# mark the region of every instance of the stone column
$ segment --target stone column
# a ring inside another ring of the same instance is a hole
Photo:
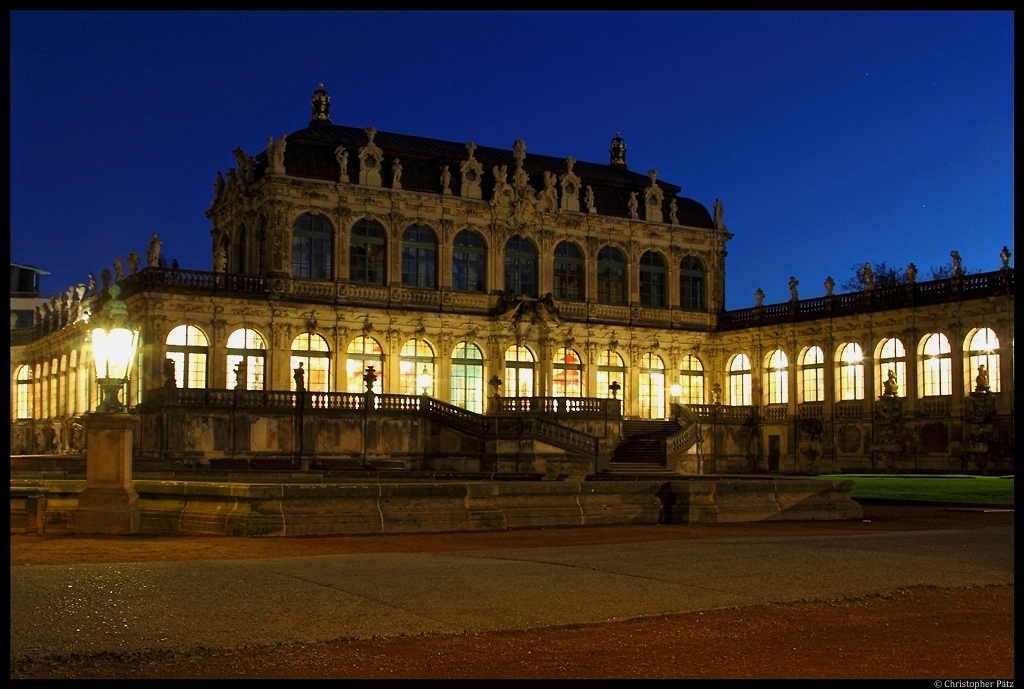
[[[133,429],[139,417],[128,414],[88,414],[85,418],[87,437],[86,459],[87,463],[86,489],[79,495],[75,518],[75,532],[81,534],[97,534],[120,535],[137,533],[140,529],[141,519],[138,496],[132,485],[132,453]]]

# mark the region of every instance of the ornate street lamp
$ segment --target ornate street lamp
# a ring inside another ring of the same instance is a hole
[[[109,287],[110,300],[103,307],[98,317],[93,320],[93,328],[91,332],[93,354],[100,397],[96,413],[123,413],[126,407],[119,398],[119,392],[129,378],[139,340],[139,330],[128,318],[128,311],[125,303],[118,299],[120,288],[115,284]]]
[[[96,412],[86,416],[86,487],[78,496],[74,528],[76,533],[121,534],[137,533],[142,525],[139,498],[132,481],[133,431],[140,418],[126,412],[125,406],[118,397],[118,393],[129,377],[139,339],[138,329],[129,321],[126,305],[117,298],[120,291],[116,284],[109,288],[110,299],[93,322],[91,335],[94,360],[101,399]]]
[[[422,389],[421,395],[427,395],[427,390],[431,388],[432,382],[432,377],[429,372],[427,366],[424,366],[422,371],[417,378],[417,385]]]

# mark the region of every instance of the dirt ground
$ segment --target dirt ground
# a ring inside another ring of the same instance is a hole
[[[243,677],[348,678],[610,678],[700,677],[705,678],[1013,678],[1013,586],[965,589],[912,588],[889,596],[789,605],[762,605],[587,625],[466,635],[433,635],[253,648],[224,652],[197,649],[186,656],[159,652],[127,657],[106,655],[14,666],[11,678],[238,678]],[[478,533],[307,538],[245,538],[177,536],[100,537],[11,535],[11,565],[257,558],[372,552],[423,552],[560,546],[662,540],[864,534],[883,531],[973,528],[1013,524],[1013,512],[951,511],[943,508],[865,505],[863,521],[574,528]]]

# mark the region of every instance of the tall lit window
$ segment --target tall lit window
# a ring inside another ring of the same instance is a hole
[[[661,358],[655,354],[647,353],[642,356],[640,361],[638,385],[639,389],[639,413],[642,418],[657,419],[664,418],[665,412],[665,379],[664,364]]]
[[[296,384],[294,378],[294,370],[299,367],[300,362],[303,366],[305,390],[312,392],[330,392],[330,352],[327,342],[322,336],[312,333],[302,333],[295,338],[291,345],[291,356],[290,360],[291,368],[290,382],[292,391],[296,390]]]
[[[733,406],[748,406],[752,404],[752,377],[749,357],[745,354],[738,354],[732,360],[729,367],[729,404]]]
[[[704,394],[704,372],[703,365],[697,357],[692,355],[686,355],[681,362],[680,368],[681,402],[688,405],[697,404],[703,404],[705,399]]]
[[[67,387],[67,412],[69,416],[73,416],[80,412],[77,406],[78,355],[77,350],[72,350],[69,356],[68,371],[67,376],[68,380]],[[133,378],[138,382],[140,377],[133,372]]]
[[[265,342],[260,334],[254,330],[243,328],[236,330],[229,335],[227,342],[227,380],[229,389],[237,389],[239,385],[239,373],[243,375],[241,389],[248,390],[265,390],[265,372],[266,350]]]
[[[171,330],[166,339],[166,357],[174,360],[176,384],[178,388],[207,388],[207,369],[208,341],[204,332],[192,325],[179,325]]]
[[[554,254],[554,291],[553,296],[558,299],[572,301],[582,301],[584,297],[584,258],[582,252],[575,243],[563,241],[557,245]]]
[[[784,404],[788,402],[788,358],[782,350],[776,350],[767,357],[767,392],[768,404]]]
[[[604,246],[598,254],[598,300],[600,304],[621,305],[626,303],[626,264],[622,251],[610,246]]]
[[[435,371],[433,348],[423,339],[410,339],[403,346],[400,353],[399,370],[400,377],[399,382],[400,394],[409,395],[417,395],[424,394],[435,397],[434,375]],[[421,384],[420,377],[425,373],[430,377],[430,384],[424,388]]]
[[[924,337],[920,352],[920,383],[922,396],[939,396],[952,394],[952,379],[951,350],[947,337],[941,333],[932,333]]]
[[[409,287],[427,289],[436,289],[436,272],[437,242],[433,231],[428,227],[417,225],[412,225],[403,232],[402,253],[402,285]]]
[[[800,360],[801,375],[799,380],[801,384],[801,402],[824,402],[824,358],[822,349],[816,345],[805,350]]]
[[[559,348],[555,354],[553,363],[552,396],[559,397],[581,397],[583,388],[582,381],[582,365],[579,355],[571,349]]]
[[[844,343],[839,350],[837,373],[837,388],[840,400],[864,400],[864,372],[863,353],[861,347],[855,343]]]
[[[54,358],[44,371],[46,383],[45,394],[44,399],[46,399],[48,412],[47,418],[53,418],[57,416],[57,399],[56,392],[57,384],[56,380],[58,365],[58,361]]]
[[[647,251],[641,256],[640,265],[640,281],[639,285],[641,305],[660,308],[667,305],[666,291],[667,277],[667,268],[664,258],[658,253],[654,251]]]
[[[292,236],[292,276],[296,278],[306,278],[322,280],[332,280],[331,261],[333,249],[333,228],[326,218],[320,214],[303,213],[294,221]]]
[[[896,394],[900,397],[906,397],[906,353],[904,345],[900,339],[894,337],[883,340],[879,345],[876,355],[876,390],[878,395],[884,394],[884,383],[889,380],[890,370],[894,373],[897,387]]]
[[[689,311],[706,311],[705,285],[705,270],[701,260],[693,256],[686,256],[680,264],[680,308]]]
[[[518,295],[537,296],[537,266],[536,253],[530,241],[517,235],[509,239],[505,246],[505,290]]]
[[[466,342],[460,342],[455,348],[452,354],[451,365],[451,400],[452,404],[476,413],[483,413],[484,388],[483,369],[483,357],[481,351],[476,345]]]
[[[621,356],[612,350],[605,350],[599,354],[597,361],[596,397],[607,399],[613,397],[609,388],[613,382],[618,383],[617,399],[625,399],[625,368]]]
[[[357,284],[378,285],[383,285],[385,281],[385,253],[386,245],[384,228],[379,222],[363,219],[356,222],[351,229],[349,253],[350,281]]]
[[[478,233],[468,230],[462,230],[455,237],[453,242],[452,281],[452,286],[455,291],[485,293],[486,250],[483,240]]]
[[[382,394],[384,369],[382,348],[375,339],[364,336],[358,336],[347,347],[346,372],[347,391],[355,393],[365,392],[366,388],[363,378],[368,366],[373,366],[377,377],[371,389],[378,394]]]
[[[87,350],[83,347],[78,358],[78,375],[76,385],[76,408],[79,413],[85,413],[89,411],[90,368],[88,364],[89,358],[87,354]]]
[[[979,373],[979,367],[984,366],[988,375],[990,392],[1000,392],[1000,366],[999,341],[993,330],[989,328],[981,328],[968,335],[967,342],[968,363],[966,373],[968,383],[964,388],[970,392],[976,390],[976,379]]]
[[[16,399],[15,406],[17,419],[28,419],[32,418],[32,374],[31,367],[27,365],[23,365],[18,368],[15,376],[16,382]]]
[[[532,397],[534,393],[534,366],[535,358],[528,348],[520,346],[510,346],[505,353],[505,374],[504,391],[506,396],[513,397]]]
[[[67,412],[67,355],[62,355],[60,359],[58,379],[58,390],[57,394],[58,402],[58,415],[65,416]]]

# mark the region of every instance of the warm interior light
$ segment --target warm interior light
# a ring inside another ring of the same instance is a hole
[[[425,365],[422,371],[417,378],[417,382],[423,394],[426,394],[428,389],[431,387],[432,377]]]
[[[680,397],[682,393],[682,386],[677,383],[670,386],[670,392],[673,397],[676,398]]]

